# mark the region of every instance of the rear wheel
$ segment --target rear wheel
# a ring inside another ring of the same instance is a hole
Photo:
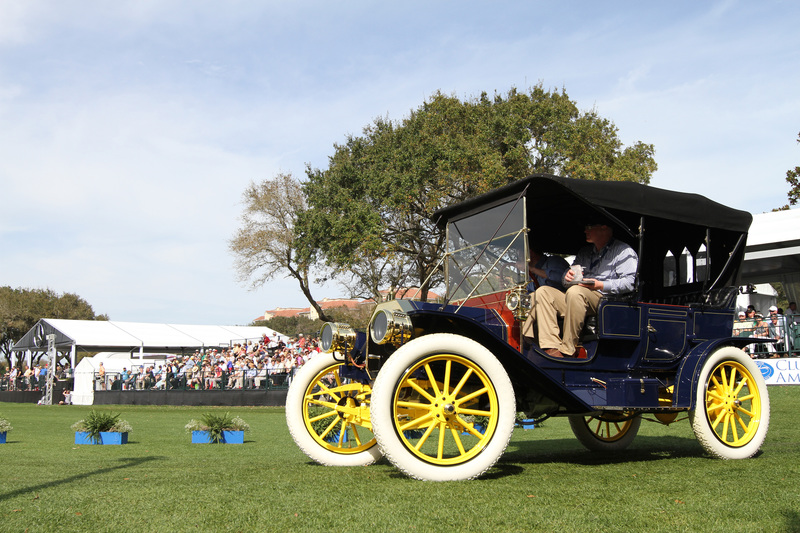
[[[759,450],[765,438],[769,426],[770,410],[767,388],[758,366],[741,350],[734,347],[724,347],[711,354],[703,366],[697,386],[695,407],[690,413],[690,419],[696,436],[706,451],[717,457],[725,459],[739,459],[751,457]]]
[[[410,476],[422,480],[438,481],[471,479],[479,476],[495,464],[506,448],[513,430],[515,419],[515,400],[512,386],[504,367],[486,348],[471,339],[451,334],[430,334],[409,342],[394,353],[381,369],[375,382],[372,397],[371,418],[375,435],[385,456],[397,467]]]
[[[589,450],[603,452],[624,450],[630,445],[637,434],[642,420],[639,415],[633,416],[623,413],[603,413],[596,416],[569,416],[570,425],[577,439]]]
[[[312,459],[322,464],[332,466],[361,466],[370,464],[381,457],[377,442],[371,430],[369,415],[369,406],[371,391],[370,385],[341,377],[340,371],[345,365],[334,359],[332,354],[321,353],[312,357],[295,375],[288,390],[286,402],[286,418],[290,434],[302,451]]]

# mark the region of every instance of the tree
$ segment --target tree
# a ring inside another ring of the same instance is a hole
[[[266,327],[291,337],[296,337],[302,334],[311,340],[317,337],[325,321],[349,323],[353,328],[366,329],[375,304],[360,306],[354,310],[345,306],[328,309],[328,320],[316,319],[312,320],[304,316],[277,316],[268,320],[256,321],[252,325]]]
[[[786,176],[786,181],[790,184],[790,189],[788,195],[790,205],[796,205],[800,197],[800,166],[796,166],[793,170],[788,170]],[[798,135],[798,143],[800,143],[800,132]]]
[[[378,117],[357,136],[348,136],[344,144],[336,144],[327,169],[306,168],[307,180],[303,185],[308,207],[297,219],[296,236],[306,250],[314,250],[339,277],[349,277],[351,296],[380,298],[379,287],[388,288],[391,295],[397,289],[414,283],[422,288],[422,298],[443,279],[437,261],[443,256],[444,236],[428,217],[437,209],[479,194],[539,171],[584,179],[633,181],[647,184],[656,168],[653,146],[638,142],[624,150],[613,123],[592,111],[581,113],[564,91],[545,91],[540,83],[525,94],[514,89],[503,95],[464,100],[438,93],[400,122]]]
[[[322,327],[323,322],[320,320],[312,320],[303,316],[292,316],[290,317],[278,316],[267,320],[254,322],[253,325],[258,326],[267,327],[277,332],[293,337],[298,336],[302,334],[309,338],[315,338]]]
[[[0,322],[3,326],[0,330],[0,353],[10,364],[11,358],[11,347],[42,318],[70,319],[79,320],[108,320],[108,315],[95,315],[91,305],[78,295],[70,293],[58,294],[50,289],[29,289],[19,288],[13,289],[9,286],[0,287]]]
[[[314,263],[314,250],[299,250],[294,231],[296,219],[305,208],[305,202],[300,184],[288,173],[280,173],[273,179],[256,184],[251,182],[243,194],[244,210],[241,216],[242,225],[230,242],[229,247],[236,259],[236,265],[241,281],[251,281],[252,289],[260,286],[282,272],[288,272],[288,276],[297,280],[301,290],[322,320],[327,320],[324,312],[311,295],[309,279],[309,266]]]

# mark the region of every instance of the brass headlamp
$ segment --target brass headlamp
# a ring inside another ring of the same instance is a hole
[[[530,311],[530,299],[525,284],[520,284],[509,290],[506,296],[506,307],[513,312],[515,319],[522,320],[526,319]]]
[[[377,344],[384,344],[389,343],[397,347],[403,344],[411,338],[413,330],[412,322],[408,315],[398,310],[390,309],[378,309],[373,316],[370,326],[370,334],[373,341]]]
[[[322,327],[320,333],[320,344],[323,351],[327,353],[335,351],[348,351],[355,346],[356,338],[356,332],[349,324],[343,323],[326,322]]]

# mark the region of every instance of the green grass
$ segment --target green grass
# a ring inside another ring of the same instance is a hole
[[[70,425],[90,412],[89,407],[0,403],[0,411],[13,425],[8,444],[0,445],[0,530],[5,531],[308,531],[666,531],[722,531],[727,532],[800,531],[800,387],[770,387],[773,419],[762,454],[745,461],[721,461],[705,455],[685,420],[666,427],[646,421],[630,450],[613,456],[586,452],[572,435],[566,419],[552,419],[536,430],[516,430],[505,456],[484,478],[470,482],[428,483],[407,479],[386,462],[363,468],[331,468],[313,464],[295,447],[286,428],[283,408],[219,408],[243,419],[252,427],[243,445],[192,445],[183,425],[215,408],[122,406],[100,407],[119,414],[135,428],[125,446],[76,446]]]

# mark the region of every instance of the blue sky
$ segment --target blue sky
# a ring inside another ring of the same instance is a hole
[[[615,123],[625,146],[638,141],[655,144],[658,168],[651,185],[699,194],[757,214],[786,203],[785,171],[800,164],[800,45],[800,4],[794,1],[650,2],[303,2],[167,0],[114,1],[64,0],[0,1],[0,284],[77,293],[112,320],[209,324],[246,324],[269,308],[307,305],[295,282],[279,278],[252,292],[238,281],[227,244],[239,224],[241,196],[247,184],[287,171],[302,177],[306,164],[324,169],[335,145],[382,115],[398,121],[438,90],[464,98],[542,83],[547,88],[564,88],[582,110],[594,109]],[[315,290],[318,298],[342,295],[336,285]]]

